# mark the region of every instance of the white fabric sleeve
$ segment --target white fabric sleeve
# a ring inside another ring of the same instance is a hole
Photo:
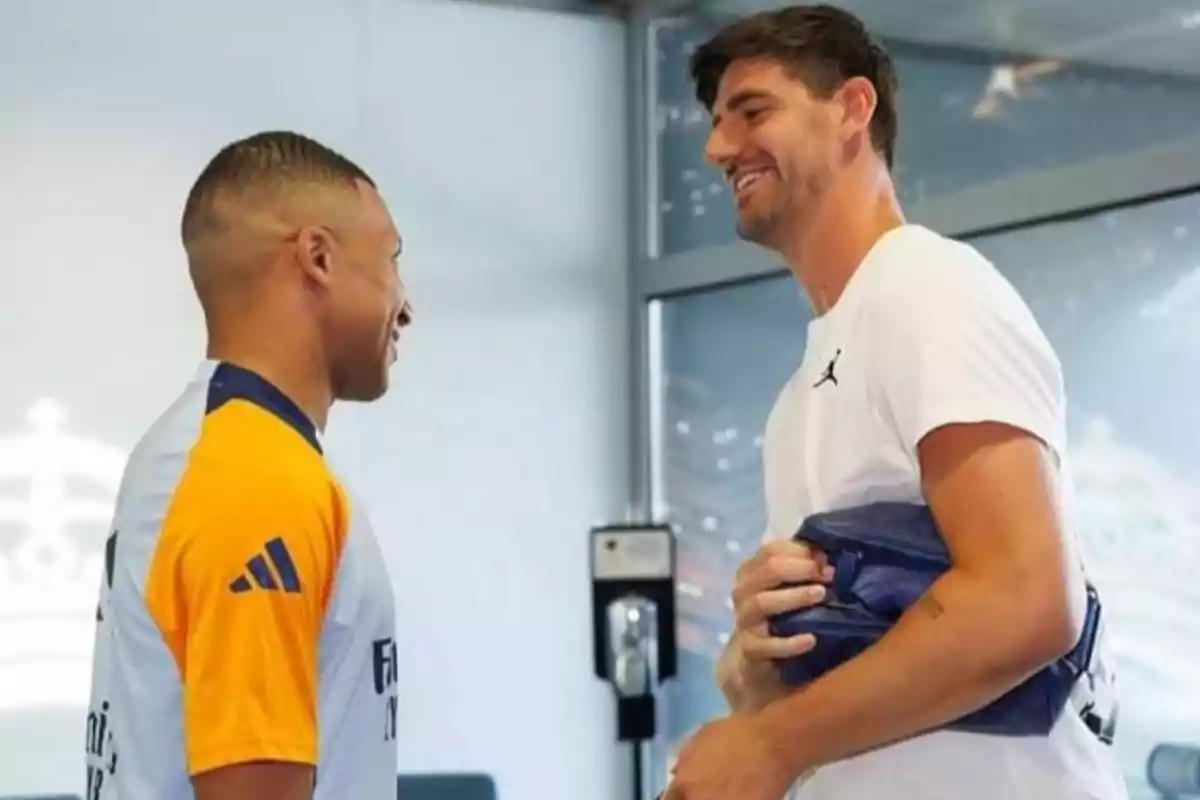
[[[894,426],[905,452],[915,460],[918,443],[935,428],[954,423],[997,422],[1019,428],[1041,439],[1061,459],[1066,443],[1064,390],[1060,362],[1025,302],[989,262],[968,246],[945,240],[894,272],[885,292],[872,303],[871,336],[873,387],[886,419]]]

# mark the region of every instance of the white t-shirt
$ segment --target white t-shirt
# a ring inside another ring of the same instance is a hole
[[[916,446],[925,434],[945,424],[996,420],[1027,430],[1044,441],[1065,461],[1065,400],[1060,363],[1026,304],[994,267],[973,248],[912,224],[888,232],[870,251],[833,308],[810,324],[804,362],[782,391],[768,419],[763,453],[769,539],[790,539],[802,519],[813,513],[883,500],[922,502]],[[798,788],[798,800],[1115,800],[1128,796],[1110,747],[1100,742],[1069,708],[1048,737],[1010,738],[950,731],[936,731],[820,769]]]

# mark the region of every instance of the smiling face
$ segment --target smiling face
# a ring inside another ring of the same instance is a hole
[[[705,157],[726,176],[737,206],[739,236],[782,252],[791,250],[827,211],[837,220],[835,197],[846,194],[845,207],[854,207],[854,191],[841,192],[842,185],[858,171],[864,187],[892,168],[897,126],[895,100],[899,85],[891,58],[856,15],[829,4],[803,4],[764,11],[736,20],[696,47],[689,60],[697,101],[712,113],[713,128],[705,146]]]
[[[339,400],[372,401],[383,395],[388,388],[389,368],[396,359],[400,332],[411,323],[411,311],[405,287],[399,276],[398,260],[401,253],[401,240],[386,205],[375,188],[360,181],[346,215],[346,223],[337,240],[332,240],[326,272],[322,308],[334,393]]]
[[[733,61],[722,75],[713,109],[713,127],[705,147],[705,158],[725,175],[737,205],[739,237],[776,249],[793,225],[801,224],[820,201],[845,158],[841,106],[837,93],[825,101],[813,95],[804,83],[792,77],[779,63],[763,59]]]

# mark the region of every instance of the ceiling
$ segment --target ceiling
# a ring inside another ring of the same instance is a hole
[[[916,43],[1056,59],[1200,78],[1200,0],[837,0],[836,4],[858,13],[879,36]],[[700,0],[709,11],[742,14],[780,5],[768,0]]]
[[[879,36],[912,43],[975,50],[1017,57],[1065,59],[1073,62],[1200,78],[1200,0],[831,0],[861,16]],[[724,15],[740,15],[781,5],[780,0],[476,0],[496,4],[557,11],[618,14],[640,3],[673,15],[690,11]]]

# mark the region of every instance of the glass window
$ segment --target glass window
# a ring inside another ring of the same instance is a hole
[[[1200,593],[1200,421],[1194,406],[1200,387],[1200,196],[1188,196],[1070,221],[1027,228],[974,241],[1027,298],[1063,361],[1069,397],[1070,463],[1076,487],[1083,546],[1104,596],[1113,636],[1122,702],[1117,748],[1135,799],[1153,797],[1144,780],[1147,751],[1158,742],[1200,743]],[[679,530],[682,673],[666,699],[664,739],[655,745],[655,778],[660,782],[679,738],[725,708],[713,681],[714,662],[731,623],[727,599],[735,567],[756,548],[764,526],[759,437],[776,394],[800,361],[809,311],[790,276],[664,301],[661,315],[664,375],[661,497]]]
[[[679,670],[664,695],[663,737],[651,745],[655,781],[662,781],[664,767],[675,747],[698,725],[722,713],[725,707],[713,679],[716,660],[733,623],[728,601],[733,573],[739,563],[757,549],[765,528],[761,458],[762,428],[779,389],[801,362],[810,309],[791,277],[771,279],[665,301],[662,307],[663,381],[661,490],[666,513],[679,532],[678,602]]]
[[[987,56],[887,42],[901,79],[900,130],[896,175],[902,199],[909,203],[943,196],[1018,174],[1056,169],[1180,140],[1200,132],[1200,92],[1195,81],[1118,69],[1087,68],[1056,60],[1010,63]],[[656,126],[660,255],[670,255],[701,247],[732,242],[735,237],[732,205],[720,176],[703,162],[702,147],[709,128],[709,117],[695,101],[687,62],[694,48],[714,30],[710,25],[678,21],[657,27]]]

